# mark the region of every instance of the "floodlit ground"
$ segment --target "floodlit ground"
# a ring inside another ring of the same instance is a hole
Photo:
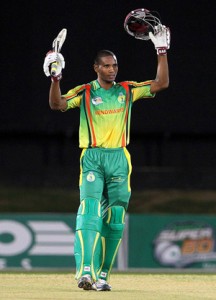
[[[81,299],[94,300],[100,299],[129,300],[137,300],[141,299],[150,300],[181,300],[195,300],[216,299],[216,274],[130,274],[113,274],[111,277],[112,292],[106,292],[84,291],[78,288],[73,274],[65,273],[18,273],[0,273],[0,300],[37,299],[48,299],[52,300],[71,299],[77,300]]]

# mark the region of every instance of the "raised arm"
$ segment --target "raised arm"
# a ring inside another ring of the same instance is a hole
[[[67,106],[67,104],[66,99],[61,96],[60,83],[60,81],[62,77],[62,70],[65,66],[65,63],[64,58],[61,53],[58,53],[50,51],[51,52],[48,52],[45,58],[43,67],[45,75],[47,76],[51,76],[51,84],[49,94],[49,104],[51,109],[56,110],[65,110]],[[52,76],[50,72],[51,64],[53,69],[53,62],[55,66],[55,75]]]
[[[158,28],[158,32],[154,35],[150,31],[149,36],[153,43],[157,52],[158,61],[157,66],[157,71],[155,80],[151,83],[151,91],[152,93],[156,93],[164,89],[168,88],[169,84],[169,72],[167,54],[167,49],[169,49],[170,45],[170,30],[164,26]]]
[[[65,98],[61,96],[61,93],[59,81],[52,81],[51,84],[49,94],[49,104],[51,109],[54,110],[65,110],[67,107],[67,103]]]
[[[151,86],[151,93],[156,93],[164,89],[168,88],[169,84],[169,73],[168,64],[167,55],[158,55],[158,60],[156,77],[154,81],[152,81]]]

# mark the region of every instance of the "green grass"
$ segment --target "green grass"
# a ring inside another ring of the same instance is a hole
[[[169,190],[149,190],[137,191],[133,189],[128,211],[130,213],[178,213],[212,214],[216,214],[216,190],[175,190],[171,189]],[[6,213],[19,212],[50,212],[61,213],[65,212],[70,213],[75,213],[79,205],[79,191],[61,188],[46,188],[4,187],[0,187],[0,213],[8,212]]]
[[[196,300],[215,299],[216,291],[216,275],[210,274],[137,274],[112,274],[110,283],[112,287],[112,292],[105,292],[85,291],[78,288],[73,274],[26,273],[0,273],[0,297],[2,300],[35,299],[48,299],[52,300],[56,299],[61,300],[72,299],[77,300],[82,299],[95,300],[99,299],[138,300],[166,300]]]
[[[8,187],[0,187],[0,211],[3,212],[72,212],[76,211],[79,204],[79,191],[73,191],[68,189],[48,188],[42,188]]]

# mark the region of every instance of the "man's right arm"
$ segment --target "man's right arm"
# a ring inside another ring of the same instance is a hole
[[[51,84],[49,94],[49,104],[51,109],[56,110],[66,110],[67,106],[67,102],[65,98],[61,96],[60,83],[60,81],[62,77],[62,70],[65,66],[65,63],[64,58],[61,53],[57,53],[52,51],[49,51],[46,56],[44,61],[43,68],[44,72],[47,77],[51,76]],[[50,69],[51,71],[51,67],[54,63],[55,65],[55,75],[52,75]]]
[[[67,102],[65,98],[61,96],[60,84],[59,81],[52,81],[51,83],[49,95],[49,104],[51,109],[54,110],[66,110],[67,106]]]

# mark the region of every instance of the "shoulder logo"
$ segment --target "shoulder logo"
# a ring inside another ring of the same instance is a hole
[[[96,98],[92,98],[92,102],[94,105],[98,105],[102,103],[103,103],[103,101],[101,97],[94,97]]]
[[[122,104],[125,102],[126,96],[121,92],[120,91],[118,98],[118,102]]]

